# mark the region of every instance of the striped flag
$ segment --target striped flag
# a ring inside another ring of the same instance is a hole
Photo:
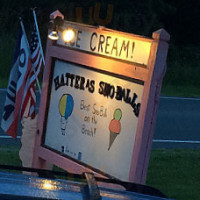
[[[19,33],[16,46],[15,51],[12,68],[10,74],[7,90],[7,92],[3,114],[1,124],[2,129],[9,135],[13,137],[14,138],[16,138],[17,134],[18,123],[22,100],[26,82],[31,69],[31,63],[29,47],[25,32],[24,31],[22,21],[20,26]]]
[[[29,74],[25,89],[24,93],[22,106],[21,111],[21,118],[26,117],[30,117],[33,119],[35,116],[36,97],[36,80],[38,77],[41,70],[42,63],[42,59],[41,50],[38,39],[38,35],[35,26],[34,27],[33,32],[32,32],[30,48],[31,54],[31,60],[32,66],[30,74]]]

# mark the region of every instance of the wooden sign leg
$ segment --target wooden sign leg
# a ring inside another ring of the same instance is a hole
[[[142,100],[143,104],[141,106],[138,125],[136,133],[136,138],[135,145],[133,151],[136,152],[134,158],[132,158],[132,165],[129,176],[130,181],[143,184],[145,183],[150,155],[151,151],[151,145],[153,137],[155,124],[156,120],[158,106],[162,82],[166,69],[166,61],[168,49],[168,43],[171,36],[163,29],[161,29],[155,32],[154,32],[152,37],[153,41],[149,58],[148,64],[147,66],[149,70],[148,78],[145,84]]]

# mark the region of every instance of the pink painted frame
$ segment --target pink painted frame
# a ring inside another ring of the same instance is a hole
[[[52,41],[48,40],[46,49],[46,56],[45,60],[46,62],[43,75],[43,83],[38,118],[38,133],[36,136],[36,141],[34,149],[34,157],[31,165],[36,168],[46,168],[46,163],[51,163],[72,173],[94,172],[96,176],[106,177],[105,176],[94,171],[61,155],[42,146],[43,131],[45,120],[45,115],[47,107],[48,97],[48,90],[50,82],[49,80],[51,71],[52,61],[53,58],[61,59],[66,61],[84,65],[92,68],[99,69],[121,75],[125,77],[137,79],[144,82],[144,88],[142,97],[141,106],[135,139],[135,144],[132,153],[132,160],[129,175],[129,181],[137,183],[144,184],[146,177],[149,159],[151,150],[151,146],[154,130],[161,86],[166,69],[166,60],[168,48],[168,42],[170,38],[169,34],[163,29],[161,29],[153,33],[151,49],[147,69],[133,64],[95,55],[56,45]],[[141,40],[141,35],[137,37]],[[114,68],[120,65],[120,68]],[[133,38],[137,38],[135,34]],[[147,38],[146,41],[151,40]],[[143,37],[142,40],[145,40]]]

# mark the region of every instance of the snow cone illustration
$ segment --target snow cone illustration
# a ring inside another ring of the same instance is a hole
[[[121,130],[121,125],[120,121],[122,116],[122,113],[121,108],[120,110],[119,108],[115,110],[114,114],[113,118],[114,117],[111,121],[109,125],[110,135],[109,145],[108,150],[109,151],[114,141],[119,134]]]
[[[61,98],[60,97],[59,106],[59,112],[61,116],[61,121],[60,119],[61,125],[60,123],[61,127],[61,131],[62,135],[65,135],[66,125],[67,127],[67,121],[69,117],[72,113],[74,105],[74,101],[72,96],[69,94],[63,94]]]

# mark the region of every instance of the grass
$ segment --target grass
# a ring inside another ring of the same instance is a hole
[[[199,180],[200,174],[200,150],[186,149],[153,149],[151,155],[148,172],[147,184],[155,187],[159,189],[167,195],[168,197],[180,200],[195,200],[200,199],[200,190],[199,192],[200,184]]]
[[[7,147],[9,146],[0,146],[0,164],[11,165],[21,166],[21,161],[19,157],[19,147],[11,146]]]
[[[200,149],[152,149],[151,156],[149,164],[147,180],[146,184],[154,187],[160,190],[170,198],[173,198],[179,200],[195,200],[200,199],[200,190],[199,192],[200,184],[199,178],[200,176]],[[19,148],[15,147],[9,146],[9,148],[4,146],[0,146],[0,164],[21,165],[21,162],[18,155]]]

